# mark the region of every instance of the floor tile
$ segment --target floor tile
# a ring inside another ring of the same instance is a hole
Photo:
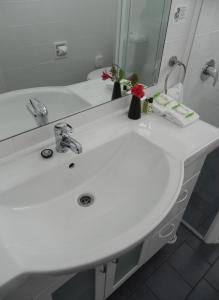
[[[208,282],[215,288],[219,291],[219,260],[217,260],[217,261],[212,267],[205,277]]]
[[[157,268],[167,260],[176,250],[178,248],[182,245],[184,241],[188,239],[192,235],[188,230],[183,224],[181,224],[177,232],[177,240],[175,244],[169,245],[168,244],[166,245],[151,258],[151,261],[153,265]]]
[[[109,300],[127,300],[131,295],[131,293],[128,288],[124,285],[122,285],[119,289],[114,292],[108,299]]]
[[[219,245],[209,244],[207,244],[202,241],[195,236],[193,235],[187,239],[186,243],[197,252],[201,255],[203,256],[203,258],[209,263],[213,265],[219,256]]]
[[[188,298],[185,299],[190,300],[218,300],[219,298],[219,293],[213,288],[204,280],[202,280],[189,295]]]
[[[205,215],[202,210],[198,209],[195,205],[192,204],[192,199],[189,201],[191,201],[188,205],[185,213],[183,219],[191,226],[196,229],[205,221],[208,216]]]
[[[191,198],[192,203],[195,207],[203,212],[207,215],[210,215],[212,213],[213,209],[211,206],[208,205],[210,204],[203,199],[201,197],[197,192],[198,191],[194,191]]]
[[[132,295],[131,299],[127,299],[130,300],[158,300],[149,289],[147,286],[142,286],[141,288],[137,289],[135,293]]]
[[[165,263],[170,256],[174,253],[176,249],[171,245],[166,245],[154,255],[151,259],[152,262],[156,269],[160,267],[163,263]]]
[[[133,293],[144,284],[145,284],[146,281],[153,273],[156,270],[151,260],[144,265],[133,275],[126,281],[125,286]]]
[[[172,267],[178,271],[189,284],[193,286],[197,284],[198,282],[205,274],[208,270],[210,266],[203,258],[199,253],[195,251],[185,243],[171,256],[172,257],[168,260]]]
[[[152,291],[159,300],[168,300],[173,299],[180,300],[184,300],[186,296],[189,292],[191,288],[174,269],[166,263],[165,262],[147,281],[147,285]]]
[[[216,210],[215,213],[209,215],[204,222],[203,222],[198,230],[201,234],[202,232],[204,237],[205,235],[208,231],[216,216],[217,212]],[[218,201],[219,203],[219,200]]]

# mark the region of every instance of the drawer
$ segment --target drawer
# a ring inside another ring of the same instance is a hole
[[[181,212],[172,220],[167,224],[164,225],[159,231],[154,234],[153,238],[156,237],[161,241],[161,244],[167,244],[165,243],[173,244],[175,243],[177,239],[177,234],[176,236],[177,231],[182,219],[184,213],[182,212]]]
[[[198,173],[185,183],[184,184],[181,190],[180,195],[177,200],[171,212],[171,213],[173,216],[178,214],[180,212],[185,211],[195,186],[199,176],[199,173]]]
[[[146,239],[142,249],[142,252],[140,261],[140,265],[142,265],[146,262],[155,254],[165,245],[169,243],[170,244],[172,244],[176,242],[177,238],[177,231],[180,224],[183,216],[183,212],[182,212],[173,219],[171,220],[167,223],[150,237]]]
[[[198,173],[189,180],[183,185],[181,190],[180,195],[177,200],[175,204],[170,212],[165,218],[157,227],[154,231],[154,232],[159,230],[160,229],[171,220],[175,218],[180,212],[184,212],[187,206],[192,193],[199,176],[199,173]]]

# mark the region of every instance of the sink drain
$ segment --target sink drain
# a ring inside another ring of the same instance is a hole
[[[91,194],[83,194],[79,196],[78,200],[77,200],[79,205],[83,207],[87,207],[91,206],[94,202],[94,196]]]

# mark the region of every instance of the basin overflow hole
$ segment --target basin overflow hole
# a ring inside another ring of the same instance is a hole
[[[71,169],[75,167],[75,163],[70,163],[69,166],[70,170]]]

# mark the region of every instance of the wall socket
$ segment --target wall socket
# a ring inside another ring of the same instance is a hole
[[[68,55],[68,48],[67,41],[62,41],[60,42],[56,42],[54,43],[55,51],[55,58],[58,59],[62,59],[67,57]]]

